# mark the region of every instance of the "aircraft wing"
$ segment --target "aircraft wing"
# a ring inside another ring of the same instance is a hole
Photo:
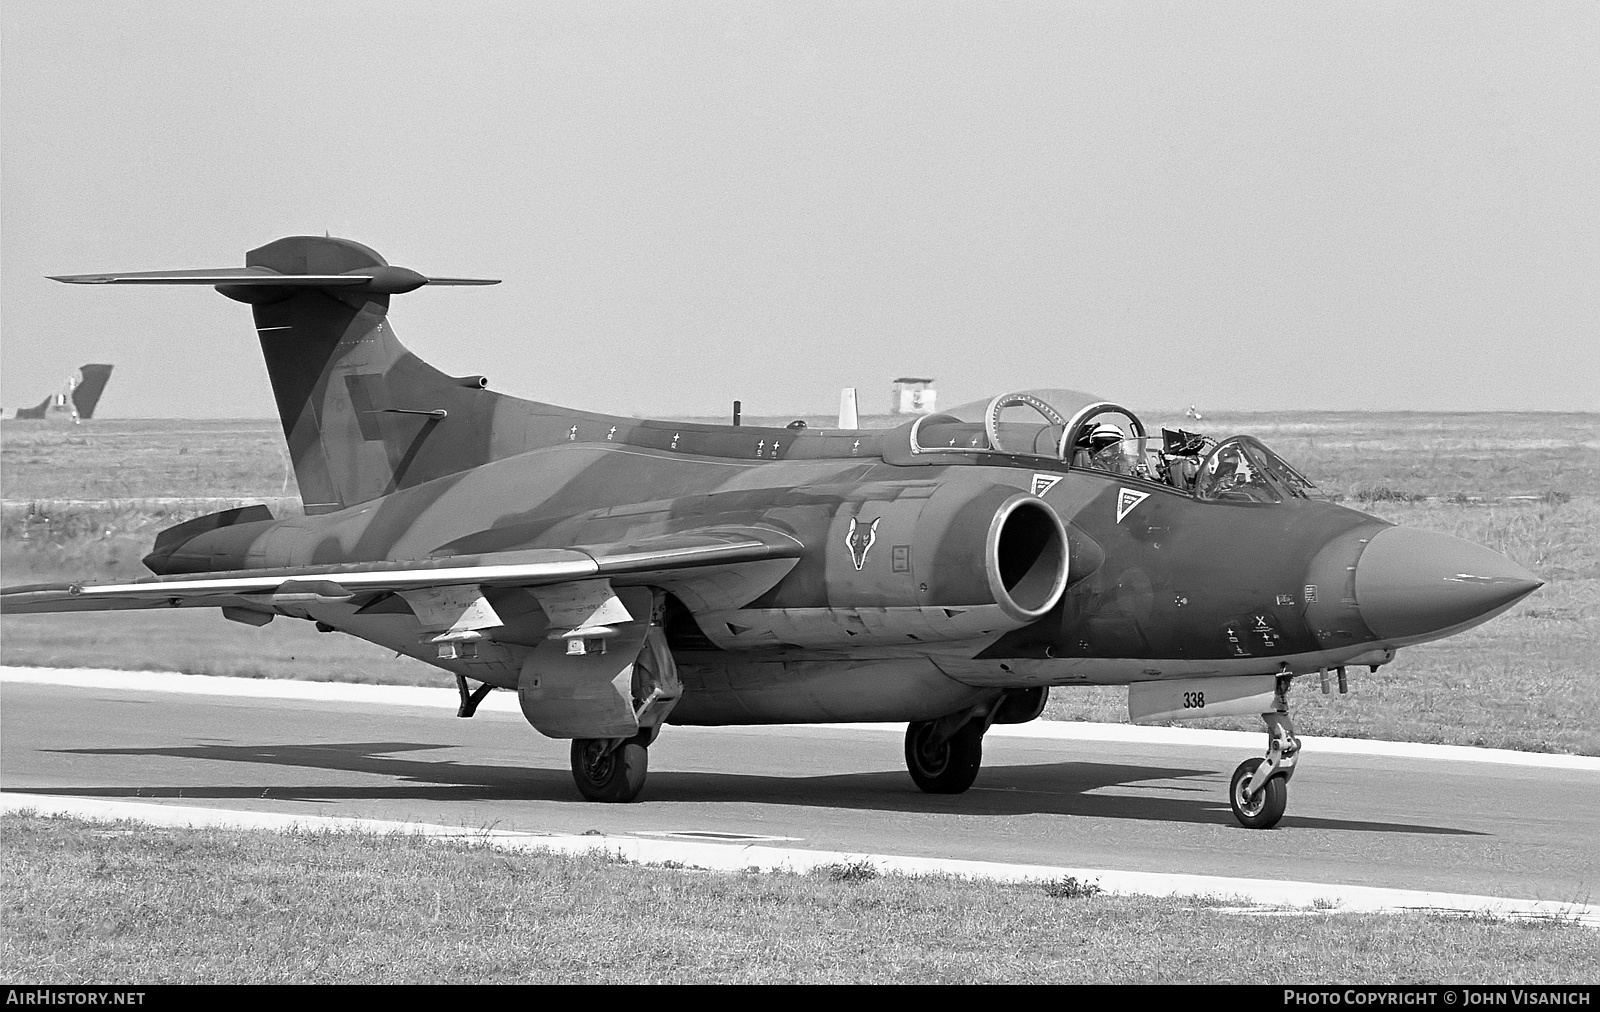
[[[8,614],[156,608],[253,606],[257,609],[322,601],[363,601],[382,593],[456,586],[507,587],[542,587],[583,580],[608,579],[621,585],[655,584],[674,588],[704,607],[749,594],[752,600],[788,572],[797,561],[804,546],[789,534],[762,527],[716,527],[612,543],[434,558],[203,573],[144,578],[125,583],[27,585],[0,590],[0,611]]]

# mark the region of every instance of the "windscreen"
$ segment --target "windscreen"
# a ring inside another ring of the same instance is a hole
[[[1262,502],[1280,502],[1288,498],[1310,498],[1321,494],[1315,485],[1258,440],[1247,436],[1236,436],[1218,445],[1202,464],[1195,481],[1194,494],[1198,499]]]

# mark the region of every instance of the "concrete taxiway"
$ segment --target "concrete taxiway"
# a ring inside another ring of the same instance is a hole
[[[510,694],[496,694],[471,721],[455,718],[453,691],[7,668],[0,671],[0,782],[8,807],[136,816],[125,804],[164,806],[171,818],[198,808],[234,825],[251,812],[267,823],[337,817],[477,830],[566,849],[598,845],[662,861],[670,844],[692,847],[704,866],[798,866],[847,854],[890,856],[905,868],[986,874],[1010,866],[1033,878],[1075,869],[1132,892],[1206,892],[1288,902],[1406,891],[1418,906],[1464,906],[1423,895],[1513,898],[1600,922],[1593,905],[1600,879],[1600,759],[1310,738],[1291,790],[1289,813],[1275,831],[1244,831],[1227,810],[1226,779],[1238,761],[1260,752],[1263,736],[1121,726],[1038,723],[991,733],[977,785],[965,795],[938,798],[917,792],[901,764],[902,727],[667,728],[651,751],[651,778],[639,803],[618,806],[585,803],[570,782],[566,742],[542,738],[523,721]]]

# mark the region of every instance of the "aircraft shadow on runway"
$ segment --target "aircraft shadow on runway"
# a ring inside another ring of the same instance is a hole
[[[987,816],[1056,815],[1195,823],[1233,823],[1223,797],[1225,782],[1217,771],[1093,762],[985,766],[974,789],[962,795],[935,796],[918,792],[904,771],[797,777],[711,772],[653,771],[640,803],[717,803],[772,804]],[[352,742],[346,743],[236,745],[208,744],[154,748],[106,748],[50,750],[70,755],[151,756],[218,762],[236,762],[346,772],[389,778],[393,783],[305,785],[288,784],[5,788],[16,793],[125,798],[262,799],[309,802],[393,801],[537,801],[582,804],[567,769],[470,764],[402,758],[398,755],[456,746],[407,742]],[[1279,825],[1288,828],[1473,836],[1489,834],[1458,828],[1379,821],[1290,816]],[[1151,789],[1148,796],[1093,793],[1110,787]],[[1204,778],[1208,782],[1184,788],[1146,782]],[[1194,798],[1170,798],[1174,791],[1194,792]]]

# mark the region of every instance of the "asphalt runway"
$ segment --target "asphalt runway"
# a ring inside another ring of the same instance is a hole
[[[542,738],[517,713],[490,709],[467,721],[437,707],[236,697],[6,682],[0,686],[0,789],[10,792],[323,816],[343,816],[556,834],[639,835],[752,842],[818,850],[1311,882],[1589,903],[1600,890],[1600,776],[1591,770],[1306,751],[1290,790],[1289,812],[1275,831],[1248,831],[1235,824],[1225,797],[1228,774],[1259,748],[1066,740],[990,735],[978,784],[964,796],[936,797],[918,792],[904,770],[898,731],[831,727],[667,728],[651,751],[651,776],[639,803],[617,806],[583,802],[571,782],[566,742]]]

